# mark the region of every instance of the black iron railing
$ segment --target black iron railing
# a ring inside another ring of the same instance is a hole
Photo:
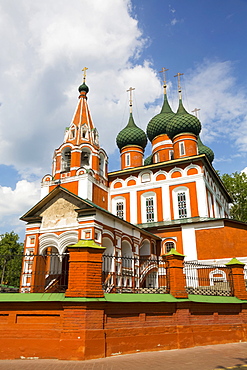
[[[68,285],[68,262],[69,254],[67,253],[60,254],[56,253],[49,253],[51,254],[39,255],[32,255],[34,254],[0,256],[0,275],[1,277],[0,292],[20,292],[24,293],[33,292],[65,292]]]
[[[107,293],[167,293],[167,277],[164,260],[160,257],[154,256],[142,256],[138,257],[103,255],[102,274],[102,282],[103,290]]]

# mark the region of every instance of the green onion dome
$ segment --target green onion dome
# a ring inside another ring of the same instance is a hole
[[[153,117],[149,122],[147,126],[147,135],[151,143],[153,139],[159,135],[164,134],[166,134],[166,128],[169,121],[173,118],[175,114],[170,107],[169,103],[168,102],[166,94],[164,94],[164,100],[162,108],[160,113]]]
[[[78,90],[81,94],[81,92],[85,92],[88,93],[89,92],[89,88],[83,81],[83,84],[79,86]]]
[[[150,165],[153,163],[152,158],[152,153],[151,155],[147,157],[144,161],[144,164],[145,166]]]
[[[169,137],[171,140],[177,135],[183,133],[191,133],[196,135],[196,136],[200,134],[201,128],[201,124],[197,117],[188,113],[185,109],[182,103],[182,101],[180,98],[179,102],[179,106],[177,112],[172,119],[168,122],[167,127],[167,133]]]
[[[214,152],[208,147],[203,144],[200,138],[200,136],[198,136],[198,154],[205,154],[210,162],[211,163],[213,162],[214,158]]]
[[[136,145],[142,147],[143,149],[146,147],[147,143],[147,139],[146,135],[144,131],[138,127],[136,125],[133,118],[132,113],[130,113],[129,121],[126,127],[122,130],[121,130],[117,136],[116,141],[118,148],[121,150],[123,147],[131,145]]]

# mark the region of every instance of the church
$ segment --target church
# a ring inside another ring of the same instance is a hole
[[[128,123],[117,135],[116,142],[119,149],[121,167],[118,171],[108,172],[108,155],[100,145],[99,133],[93,122],[88,103],[89,88],[86,84],[85,68],[83,82],[79,87],[79,99],[71,123],[66,129],[63,142],[54,152],[51,174],[46,174],[42,180],[41,187],[42,199],[20,218],[26,223],[25,255],[44,255],[48,252],[62,255],[70,245],[76,244],[80,240],[92,241],[105,248],[105,255],[133,258],[146,257],[159,257],[174,250],[185,256],[185,260],[212,263],[227,263],[233,256],[247,264],[247,224],[229,218],[229,208],[231,198],[212,164],[214,157],[213,151],[202,143],[200,138],[201,124],[197,116],[187,112],[183,104],[180,82],[180,74],[178,74],[178,108],[176,112],[172,112],[167,94],[167,86],[164,78],[163,104],[160,113],[153,117],[147,125],[146,133],[136,125],[132,111],[132,96],[133,88],[129,88],[130,96],[130,111]],[[144,152],[148,139],[151,143],[152,149],[151,155],[145,158]],[[27,281],[21,285],[28,287]]]

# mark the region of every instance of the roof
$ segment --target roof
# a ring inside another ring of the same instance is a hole
[[[110,212],[97,205],[88,199],[84,199],[64,188],[58,185],[46,196],[42,199],[27,212],[23,215],[20,219],[27,222],[31,222],[40,221],[41,217],[36,214],[49,202],[54,198],[61,192],[66,194],[73,198],[82,204],[86,205],[92,209],[96,209],[106,214],[110,217],[116,219],[118,222],[129,225],[132,228],[138,229],[142,234],[145,234],[157,240],[161,238],[153,234],[137,225],[135,225],[127,221],[123,220]],[[74,210],[79,213],[85,211],[85,208],[78,208]]]
[[[236,224],[247,227],[247,223],[240,221],[232,219],[226,218],[220,218],[200,217],[192,217],[188,218],[185,218],[172,220],[170,221],[152,222],[140,224],[138,224],[138,226],[144,229],[161,228],[168,228],[170,227],[196,223],[205,222],[223,221],[224,223],[228,223],[233,226]]]

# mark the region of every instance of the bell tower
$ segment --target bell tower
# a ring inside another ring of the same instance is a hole
[[[42,196],[46,195],[57,186],[60,185],[73,193],[85,199],[93,201],[96,199],[103,198],[96,203],[104,208],[107,208],[107,166],[108,160],[106,152],[100,147],[98,131],[94,125],[87,102],[87,96],[89,89],[86,83],[86,75],[87,67],[83,68],[83,82],[78,89],[79,93],[78,102],[76,109],[69,127],[66,127],[63,143],[54,152],[52,170],[52,175],[44,175],[41,186],[42,190]],[[103,197],[99,196],[102,191],[104,195]]]

